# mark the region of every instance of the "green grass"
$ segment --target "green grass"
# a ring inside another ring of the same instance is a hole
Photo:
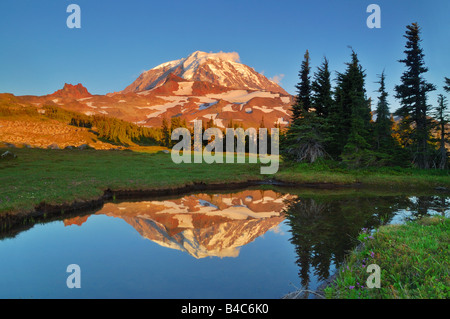
[[[29,212],[42,202],[55,205],[60,204],[69,204],[78,200],[92,200],[102,195],[106,189],[119,190],[143,190],[180,187],[198,182],[225,184],[231,182],[242,182],[250,180],[262,180],[272,178],[295,183],[321,183],[350,184],[360,182],[370,185],[387,186],[399,186],[409,190],[413,187],[431,187],[439,186],[450,187],[450,179],[447,171],[430,170],[424,171],[409,169],[344,170],[335,164],[309,165],[301,164],[291,165],[281,164],[279,172],[274,175],[262,175],[259,168],[268,164],[176,164],[172,162],[170,154],[156,153],[149,149],[142,148],[135,152],[130,151],[68,150],[22,149],[9,149],[19,156],[15,160],[0,160],[0,214],[6,212]],[[2,147],[1,154],[8,149]]]
[[[326,298],[361,299],[444,299],[450,298],[449,258],[448,254],[450,241],[450,219],[442,217],[427,217],[420,220],[401,225],[382,226],[372,236],[367,232],[362,232],[359,237],[361,244],[348,256],[344,265],[338,272],[335,281],[325,289]],[[381,267],[380,288],[367,288],[366,281],[371,274],[366,272],[369,264],[376,264]]]
[[[285,164],[280,166],[280,171],[274,176],[279,180],[287,182],[304,183],[322,183],[347,184],[354,184],[361,183],[367,186],[383,186],[388,187],[419,188],[442,187],[450,188],[450,170],[427,170],[412,168],[388,167],[365,168],[357,169],[348,169],[341,167],[337,162],[326,162],[321,164]]]
[[[173,163],[169,154],[125,151],[71,150],[9,149],[18,156],[15,160],[0,161],[0,212],[21,212],[32,211],[36,205],[44,201],[49,204],[59,204],[70,203],[77,200],[88,200],[98,198],[106,189],[119,190],[129,190],[174,188],[192,184],[196,182],[213,183],[239,182],[261,178],[259,173],[260,165],[250,164],[178,164]]]

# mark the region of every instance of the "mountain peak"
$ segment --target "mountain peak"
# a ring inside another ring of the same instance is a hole
[[[186,58],[186,60],[193,60],[191,59],[201,60],[205,61],[207,59],[211,59],[222,60],[231,62],[235,62],[239,63],[240,61],[240,57],[238,53],[236,52],[224,52],[222,51],[215,53],[210,52],[210,53],[205,52],[201,51],[195,51]]]
[[[122,93],[145,91],[152,89],[165,83],[167,77],[171,74],[175,75],[185,80],[209,82],[218,85],[233,89],[254,90],[261,90],[289,95],[285,90],[275,83],[245,64],[240,63],[240,55],[236,52],[225,52],[209,53],[201,51],[195,51],[185,58],[180,59],[163,63],[150,70],[144,72],[130,85]]]
[[[80,83],[76,85],[65,83],[64,87],[50,95],[65,98],[73,98],[77,99],[86,97],[90,97],[92,96],[84,86]]]
[[[176,82],[182,82],[186,81],[186,80],[172,73],[170,73],[167,77],[165,82],[173,81]]]

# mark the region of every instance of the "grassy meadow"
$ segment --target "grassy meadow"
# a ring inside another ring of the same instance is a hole
[[[29,212],[42,202],[53,205],[66,204],[78,201],[97,199],[106,189],[117,190],[142,190],[178,188],[195,183],[216,184],[226,184],[232,182],[241,182],[272,179],[298,184],[310,184],[325,183],[335,185],[362,183],[372,186],[382,186],[385,190],[403,188],[407,189],[416,188],[450,187],[449,171],[386,168],[372,169],[348,170],[323,164],[311,165],[300,164],[294,165],[281,164],[278,172],[274,175],[260,175],[260,167],[267,164],[229,164],[194,164],[174,164],[169,153],[160,152],[161,147],[142,147],[133,151],[89,150],[57,150],[16,148],[10,149],[2,148],[0,154],[9,150],[18,156],[14,159],[0,160],[0,213]]]
[[[89,150],[60,150],[26,149],[11,149],[18,157],[14,159],[0,161],[0,212],[21,212],[33,210],[35,206],[44,201],[49,204],[57,205],[72,202],[78,200],[89,200],[97,198],[107,189],[116,190],[129,190],[175,188],[198,182],[213,183],[239,182],[259,178],[259,166],[247,164],[178,164],[173,163],[169,154],[158,152],[109,151]]]
[[[448,251],[450,240],[448,235],[450,231],[450,219],[442,217],[428,217],[402,225],[381,226],[374,234],[363,232],[359,235],[360,245],[348,255],[346,263],[338,272],[335,281],[325,289],[326,298],[361,299],[450,299],[450,291],[449,262]],[[366,271],[369,264],[377,264],[380,268],[380,287],[367,288],[366,282],[370,274]]]

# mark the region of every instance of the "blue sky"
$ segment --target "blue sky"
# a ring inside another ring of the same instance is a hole
[[[385,69],[392,110],[398,108],[398,102],[392,97],[394,85],[398,83],[404,67],[396,61],[403,58],[406,25],[417,21],[421,27],[426,63],[430,70],[425,78],[438,86],[438,90],[430,95],[430,103],[435,104],[437,94],[442,92],[443,76],[450,77],[450,0],[421,1],[405,0],[333,0],[259,1],[241,0],[214,1],[86,0],[1,0],[0,41],[0,92],[8,92],[17,95],[44,95],[58,90],[66,83],[82,83],[92,94],[103,94],[124,89],[142,72],[164,62],[184,57],[197,50],[209,52],[238,52],[242,62],[269,77],[282,76],[281,84],[289,93],[296,94],[295,85],[298,81],[298,72],[306,48],[311,52],[313,71],[322,61],[324,55],[328,57],[332,71],[343,71],[350,58],[350,45],[356,51],[367,74],[367,94],[376,99],[377,76]],[[381,29],[368,29],[366,7],[373,2],[381,7]],[[73,2],[81,7],[81,29],[68,29],[66,8]]]

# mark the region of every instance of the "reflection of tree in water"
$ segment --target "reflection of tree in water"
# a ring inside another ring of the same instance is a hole
[[[322,197],[314,198],[298,198],[289,202],[285,211],[288,224],[290,225],[292,236],[290,240],[294,244],[298,258],[297,263],[302,286],[305,290],[309,288],[311,267],[319,282],[330,276],[330,267],[332,263],[337,267],[343,262],[345,254],[355,246],[357,236],[362,228],[371,228],[376,227],[391,220],[395,212],[402,208],[408,207],[410,203],[407,197],[393,196],[389,197],[362,198],[358,197],[333,199]]]
[[[410,212],[410,216],[405,219],[407,220],[413,220],[418,219],[425,216],[431,215],[432,213],[444,216],[449,213],[450,199],[448,196],[442,195],[435,195],[431,196],[423,196],[413,197],[409,199],[409,204],[407,208]]]

